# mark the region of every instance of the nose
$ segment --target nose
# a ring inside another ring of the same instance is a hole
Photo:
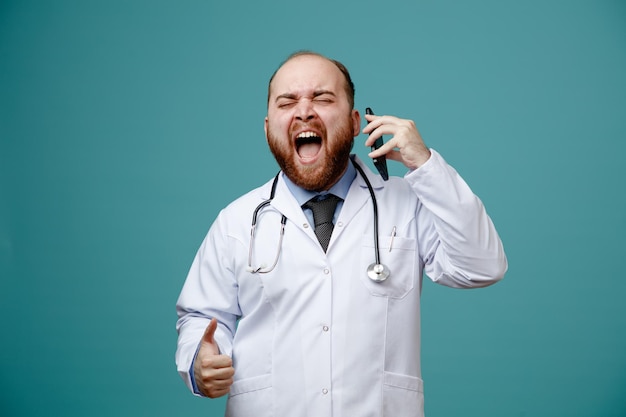
[[[296,111],[295,116],[298,120],[305,121],[312,120],[315,116],[315,110],[314,112],[313,104],[311,100],[304,99],[299,102],[296,107]]]

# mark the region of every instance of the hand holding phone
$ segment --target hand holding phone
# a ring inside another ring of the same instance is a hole
[[[383,180],[387,181],[389,177],[387,167],[386,158],[384,155],[373,159],[374,165],[379,172]],[[379,148],[383,145],[384,141],[382,136],[376,140],[371,148],[373,151]],[[369,115],[375,115],[370,107],[366,107],[365,113]]]

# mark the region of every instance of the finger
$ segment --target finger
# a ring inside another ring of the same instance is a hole
[[[382,116],[368,115],[366,113],[365,117],[368,124],[364,127],[365,128],[361,131],[366,134],[370,133],[381,124],[376,121]]]
[[[232,380],[230,384],[220,384],[210,383],[203,387],[201,391],[204,395],[211,398],[215,398],[219,397],[228,393],[232,384]]]
[[[365,115],[366,119],[368,123],[364,128],[362,132],[366,134],[370,134],[371,133],[385,123],[386,120],[388,120],[388,116],[370,115]]]
[[[372,146],[375,140],[385,135],[391,135],[392,139],[399,133],[405,131],[406,127],[400,124],[392,123],[385,123],[371,129],[365,130],[364,128],[363,133],[369,134],[369,135],[365,142],[365,146]]]
[[[218,378],[210,374],[206,375],[202,375],[200,379],[202,381],[202,385],[206,388],[210,387],[225,388],[229,387],[233,382],[233,376],[221,378]]]
[[[367,121],[370,122],[377,119],[378,118],[382,116],[380,116],[369,114],[366,113],[364,116]]]
[[[205,384],[206,387],[215,387],[224,388],[229,386],[233,383],[234,377],[234,370],[230,369],[230,372],[225,373],[217,375],[212,375],[216,372],[207,372],[207,375],[202,375],[202,380]]]
[[[384,127],[381,127],[371,132],[367,139],[365,140],[364,145],[367,146],[373,146],[375,141],[382,137],[385,135],[391,136],[386,143],[388,143],[394,139],[397,133],[395,129],[387,126]]]
[[[233,379],[235,372],[234,368],[230,367],[217,369],[213,368],[202,368],[200,373],[199,378],[203,386],[208,388],[213,387],[223,388],[228,387],[233,383]]]
[[[400,151],[395,150],[391,150],[386,154],[386,158],[389,160],[392,160],[403,163],[405,161],[404,160],[400,152]]]
[[[374,142],[378,139],[384,135],[393,135],[395,134],[392,127],[387,125],[375,127],[373,129],[363,130],[363,134],[364,133],[369,135],[365,141],[365,146],[373,146]]]
[[[366,115],[366,119],[369,123],[365,127],[363,130],[363,133],[370,133],[381,126],[386,125],[393,125],[398,126],[403,124],[406,120],[398,118],[399,117],[385,115],[381,116],[371,115]]]
[[[225,395],[229,393],[230,389],[230,387],[223,389],[208,389],[205,395],[210,398],[218,398]]]
[[[207,369],[213,370],[231,368],[232,370],[232,359],[226,355],[215,354],[213,355],[209,355],[202,357],[201,362],[202,368]]]
[[[373,146],[375,141],[387,134],[388,140],[384,143],[385,149],[383,150],[388,151],[400,145],[398,138],[398,134],[402,132],[402,127],[395,125],[389,125],[385,124],[377,128],[369,134],[368,138],[365,140],[364,145],[367,146]]]
[[[389,153],[393,152],[395,148],[395,144],[390,141],[385,143],[379,148],[370,152],[368,155],[371,158],[375,158],[380,157],[384,155],[388,155]]]
[[[203,342],[214,345],[215,343],[214,338],[214,334],[217,328],[217,319],[213,318],[205,330],[202,340]]]

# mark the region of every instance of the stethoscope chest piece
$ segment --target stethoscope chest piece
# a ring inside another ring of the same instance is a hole
[[[370,279],[375,282],[380,283],[386,280],[390,276],[390,272],[386,265],[378,263],[373,263],[368,266],[367,270],[367,274]]]

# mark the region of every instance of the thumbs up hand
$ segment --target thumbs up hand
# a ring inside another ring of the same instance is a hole
[[[228,393],[233,382],[234,370],[232,366],[232,361],[229,356],[220,354],[218,346],[214,339],[214,334],[217,328],[217,321],[214,317],[207,327],[201,341],[199,350],[194,363],[194,375],[196,384],[200,392],[207,397],[214,398],[220,397]]]

